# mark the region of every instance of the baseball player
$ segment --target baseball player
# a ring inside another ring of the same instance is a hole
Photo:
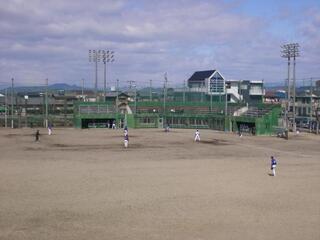
[[[124,147],[127,148],[128,146],[129,141],[129,137],[128,134],[124,136]]]
[[[276,172],[275,171],[277,164],[277,163],[276,159],[272,156],[271,157],[271,164],[272,176],[276,176]]]
[[[40,138],[40,133],[38,129],[35,134],[35,141],[38,142]]]
[[[124,136],[128,135],[128,130],[127,126],[125,126],[124,131]]]
[[[52,124],[49,124],[48,127],[48,135],[52,135]]]
[[[200,141],[200,134],[198,128],[195,133],[195,136],[194,141]]]

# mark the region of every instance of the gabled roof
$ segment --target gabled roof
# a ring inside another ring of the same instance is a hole
[[[194,72],[194,73],[188,80],[188,82],[194,82],[203,81],[213,75],[216,70],[208,70],[204,71],[200,71]]]

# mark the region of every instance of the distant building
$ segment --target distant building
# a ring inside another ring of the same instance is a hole
[[[244,102],[251,103],[255,103],[262,102],[265,94],[265,92],[263,84],[263,80],[256,80],[252,81],[248,80],[242,80],[240,84],[240,92],[239,92],[243,97]]]
[[[275,90],[270,90],[266,92],[264,98],[264,102],[269,103],[280,103],[284,100],[286,99],[286,92],[283,90],[279,90],[273,91]]]
[[[216,70],[208,70],[206,71],[198,71],[194,73],[188,80],[188,92],[198,92],[203,93],[207,95],[206,99],[208,99],[208,95],[213,97],[213,101],[221,100],[222,96],[227,93],[227,101],[235,103],[240,102],[253,103],[262,102],[265,92],[263,82],[262,80],[251,81],[249,80],[226,80],[220,72]]]
[[[318,91],[319,89],[320,91],[320,80],[317,80],[315,83],[315,85]]]
[[[221,73],[216,70],[209,70],[205,71],[198,71],[193,74],[188,80],[188,86],[190,91],[199,92],[205,92],[206,94],[215,95],[221,95],[225,94],[225,79],[221,74]]]

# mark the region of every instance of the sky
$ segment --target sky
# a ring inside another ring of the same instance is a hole
[[[50,84],[57,83],[64,83],[80,85],[83,78],[86,87],[94,87],[95,65],[89,61],[88,54],[89,49],[113,50],[115,62],[107,64],[107,86],[114,86],[118,78],[121,86],[127,86],[129,81],[134,81],[138,87],[148,86],[151,79],[153,86],[162,86],[166,72],[169,86],[178,87],[196,71],[218,69],[226,79],[241,80],[263,80],[267,83],[283,83],[287,75],[287,60],[281,57],[281,45],[288,43],[300,43],[301,56],[297,58],[296,73],[297,79],[320,78],[320,0],[271,0],[267,1],[251,0],[99,0],[92,1],[82,0],[73,1],[58,0],[0,0],[0,87],[10,83],[13,77],[16,85],[25,86],[44,84],[47,77]],[[103,63],[98,63],[98,85],[103,88]]]

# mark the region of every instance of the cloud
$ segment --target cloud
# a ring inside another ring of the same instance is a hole
[[[111,49],[115,51],[115,62],[108,67],[108,78],[111,85],[118,79],[123,82],[134,80],[142,83],[150,79],[158,79],[158,83],[162,84],[164,72],[168,72],[172,84],[181,83],[196,70],[219,68],[225,77],[240,79],[264,79],[274,81],[285,77],[285,64],[280,57],[280,46],[287,39],[267,30],[278,22],[269,23],[269,19],[235,11],[243,1],[202,0],[152,1],[107,0],[89,1],[65,1],[61,0],[51,1],[30,0],[30,1],[13,0],[0,3],[0,82],[9,81],[12,76],[16,77],[21,84],[32,81],[41,81],[48,76],[50,82],[76,82],[83,78],[93,87],[94,67],[88,60],[88,49]],[[304,36],[303,47],[308,57],[308,64],[320,60],[313,52],[314,44],[319,44],[319,11],[314,10],[309,20],[300,22],[294,31]],[[281,16],[275,20],[290,22],[289,10],[285,18]],[[99,65],[99,72],[101,80],[102,65]],[[316,73],[314,69],[309,74]]]

